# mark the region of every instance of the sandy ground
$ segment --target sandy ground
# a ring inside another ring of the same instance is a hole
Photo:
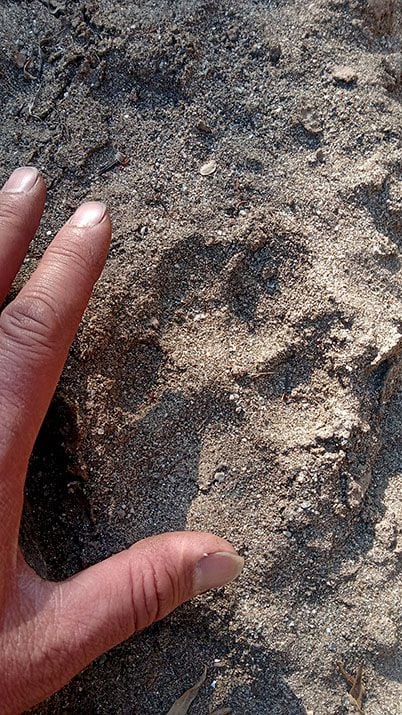
[[[33,163],[42,168],[50,188],[42,230],[24,266],[21,281],[32,270],[51,235],[83,198],[107,200],[114,219],[114,240],[108,264],[88,310],[36,449],[28,480],[22,544],[31,563],[48,578],[63,578],[151,533],[176,529],[207,529],[230,538],[246,559],[244,574],[235,585],[199,599],[103,657],[35,712],[162,715],[208,666],[208,677],[190,713],[204,715],[223,705],[235,715],[338,715],[355,712],[335,662],[342,660],[353,675],[364,662],[366,715],[396,715],[402,711],[402,659],[398,637],[401,595],[402,384],[401,379],[402,121],[401,0],[265,0],[86,1],[4,0],[1,4],[0,96],[2,109],[1,179],[18,164]],[[119,150],[128,160],[105,171]],[[210,175],[203,176],[199,169],[209,162]]]

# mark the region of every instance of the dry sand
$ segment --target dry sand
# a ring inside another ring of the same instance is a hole
[[[45,577],[62,578],[152,533],[176,529],[207,529],[230,538],[247,560],[243,576],[233,586],[200,598],[103,657],[35,712],[162,715],[208,666],[208,677],[190,713],[205,715],[219,706],[231,707],[233,715],[338,715],[355,712],[335,663],[341,659],[352,674],[363,661],[367,715],[396,715],[402,711],[402,661],[398,632],[401,599],[402,363],[401,15],[401,0],[279,0],[159,0],[151,1],[3,0],[1,7],[0,97],[2,104],[1,179],[18,164],[33,163],[42,168],[50,188],[42,229],[22,271],[21,281],[32,270],[52,234],[82,199],[104,199],[111,208],[115,236],[108,264],[85,317],[33,458],[28,485],[22,542],[29,560]],[[101,173],[119,149],[130,162]],[[207,162],[216,162],[205,177],[199,171]]]

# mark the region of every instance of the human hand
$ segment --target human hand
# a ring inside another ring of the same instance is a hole
[[[104,204],[89,202],[81,206],[53,240],[34,273],[15,299],[2,312],[0,318],[0,709],[3,714],[18,713],[40,701],[61,687],[97,656],[137,631],[143,629],[195,595],[229,582],[241,572],[243,561],[227,541],[206,533],[177,532],[148,538],[61,583],[44,581],[26,564],[18,547],[18,539],[27,464],[39,429],[53,394],[79,323],[107,255],[111,232],[110,220]],[[37,170],[28,167],[16,170],[0,192],[0,304],[4,300],[38,226],[45,202],[45,185]]]

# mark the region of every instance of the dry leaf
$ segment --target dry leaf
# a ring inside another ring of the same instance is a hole
[[[207,668],[205,667],[202,675],[199,681],[193,686],[182,694],[182,695],[173,705],[168,712],[167,715],[186,715],[190,706],[196,697],[201,687],[205,681],[207,673]]]
[[[231,715],[232,711],[231,708],[219,708],[211,713],[210,715]]]
[[[358,713],[363,714],[363,709],[362,702],[366,691],[362,681],[363,671],[363,664],[359,665],[356,675],[354,676],[350,674],[346,671],[342,662],[338,662],[338,667],[342,676],[349,687],[350,687],[349,696],[351,702],[355,707]]]

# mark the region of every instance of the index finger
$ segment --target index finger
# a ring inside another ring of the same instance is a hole
[[[69,349],[90,296],[92,289],[102,270],[110,243],[111,223],[105,207],[102,203],[88,202],[80,207],[51,243],[35,272],[18,295],[3,311],[0,318],[0,488],[6,479],[6,494],[10,497],[2,502],[17,505],[18,517],[22,502],[23,482],[30,453],[60,376]],[[5,515],[0,513],[0,529],[4,528]]]

